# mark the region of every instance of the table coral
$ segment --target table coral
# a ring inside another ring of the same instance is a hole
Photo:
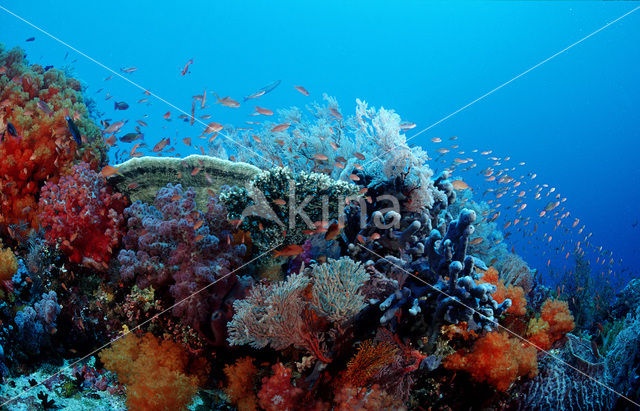
[[[58,244],[71,262],[98,269],[106,269],[113,250],[119,243],[122,233],[124,199],[120,193],[112,194],[105,184],[105,179],[98,173],[90,169],[87,163],[80,163],[72,167],[69,174],[62,176],[57,183],[47,182],[42,189],[38,207],[38,217],[45,232],[45,238],[51,244]]]
[[[23,51],[17,48],[7,52],[0,44],[0,67],[6,67],[6,71],[0,75],[0,133],[4,133],[4,138],[0,140],[0,195],[0,229],[6,229],[24,222],[28,227],[19,231],[38,227],[36,206],[42,185],[47,181],[56,182],[59,176],[70,169],[73,160],[82,159],[97,169],[104,160],[105,147],[98,128],[89,118],[88,110],[84,102],[80,83],[57,69],[45,70],[37,64],[29,66],[25,60]],[[71,117],[86,140],[80,148],[74,140],[66,120],[67,115]],[[9,122],[14,126],[17,136],[10,135],[7,131]]]

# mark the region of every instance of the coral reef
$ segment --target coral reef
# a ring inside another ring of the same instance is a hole
[[[253,131],[224,127],[229,134],[265,157],[250,155],[211,138],[210,149],[234,161],[205,156],[178,158],[135,158],[108,170],[106,179],[98,170],[104,160],[103,137],[88,118],[79,83],[58,71],[26,65],[21,51],[0,52],[0,172],[0,397],[23,409],[66,407],[129,409],[351,410],[406,409],[625,409],[624,399],[615,400],[605,385],[613,386],[631,399],[638,399],[640,376],[638,291],[637,280],[622,290],[611,307],[607,297],[593,302],[581,301],[598,286],[587,263],[576,259],[576,274],[582,282],[553,290],[506,242],[495,221],[499,212],[477,199],[451,166],[435,176],[424,149],[409,146],[403,131],[412,127],[391,110],[371,107],[357,99],[355,115],[346,116],[333,98],[309,106],[307,113],[295,108],[279,111],[280,123],[265,122]],[[80,129],[81,139],[70,135],[68,117]],[[98,349],[99,361],[84,355]],[[204,106],[205,94],[193,98]]]

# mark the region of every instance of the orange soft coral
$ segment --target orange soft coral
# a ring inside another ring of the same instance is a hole
[[[245,357],[237,360],[235,364],[225,366],[224,371],[228,380],[228,385],[225,391],[229,397],[232,404],[236,406],[239,411],[257,410],[257,399],[254,388],[257,370],[251,357]]]
[[[495,285],[497,289],[492,295],[493,299],[500,304],[506,299],[511,299],[512,305],[507,309],[506,313],[518,316],[522,316],[526,314],[526,307],[527,303],[523,287],[510,285],[506,286],[500,278],[498,271],[493,266],[486,270],[478,283],[489,283]]]
[[[535,348],[520,340],[510,337],[506,332],[490,332],[476,341],[471,351],[460,350],[444,359],[443,364],[446,368],[454,370],[463,370],[469,373],[474,380],[490,384],[500,391],[506,391],[518,377],[527,376],[532,377],[537,375],[537,360]]]
[[[63,72],[55,69],[45,71],[38,65],[28,66],[24,59],[24,53],[18,48],[6,52],[0,44],[0,66],[7,69],[0,77],[0,133],[5,133],[0,145],[0,229],[6,229],[10,226],[25,223],[32,228],[37,228],[36,207],[41,186],[48,180],[55,182],[60,174],[69,169],[73,160],[82,158],[96,168],[101,165],[105,152],[104,142],[97,127],[88,117],[88,110],[84,103],[80,85],[76,80],[66,77]],[[78,147],[68,128],[66,116],[70,116],[86,141]],[[8,134],[8,122],[16,128],[17,136]]]
[[[127,387],[127,405],[130,409],[143,410],[171,410],[184,409],[191,401],[198,388],[198,377],[186,373],[189,361],[187,353],[183,347],[170,340],[160,340],[150,333],[140,337],[130,334],[114,343],[111,348],[106,349],[99,355],[106,368],[116,373],[119,381]]]
[[[554,299],[547,299],[542,306],[540,318],[532,318],[528,326],[527,335],[530,341],[542,349],[547,350],[557,341],[561,339],[569,332],[573,330],[575,326],[574,319],[569,310],[567,302]]]
[[[0,248],[0,282],[9,281],[17,271],[18,267],[18,263],[16,258],[14,254],[11,249],[7,248]]]

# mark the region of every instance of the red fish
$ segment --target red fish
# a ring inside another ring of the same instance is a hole
[[[294,256],[298,255],[304,251],[302,247],[298,245],[289,245],[280,250],[276,250],[274,254],[275,257],[283,256],[286,257]]]

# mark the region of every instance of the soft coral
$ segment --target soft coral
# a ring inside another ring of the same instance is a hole
[[[96,268],[105,268],[113,250],[117,245],[122,234],[121,228],[123,221],[122,213],[125,201],[120,193],[112,194],[106,185],[104,177],[89,168],[87,164],[81,163],[72,168],[71,173],[60,178],[58,184],[49,182],[43,187],[39,203],[39,219],[45,231],[45,238],[49,243],[59,244],[72,263],[79,263]]]
[[[446,357],[443,363],[446,368],[456,370],[464,370],[471,374],[474,380],[489,383],[501,391],[506,391],[517,378],[526,375],[532,377],[537,375],[537,360],[535,348],[517,338],[513,338],[504,332],[490,332],[476,341],[471,351],[460,350]]]

